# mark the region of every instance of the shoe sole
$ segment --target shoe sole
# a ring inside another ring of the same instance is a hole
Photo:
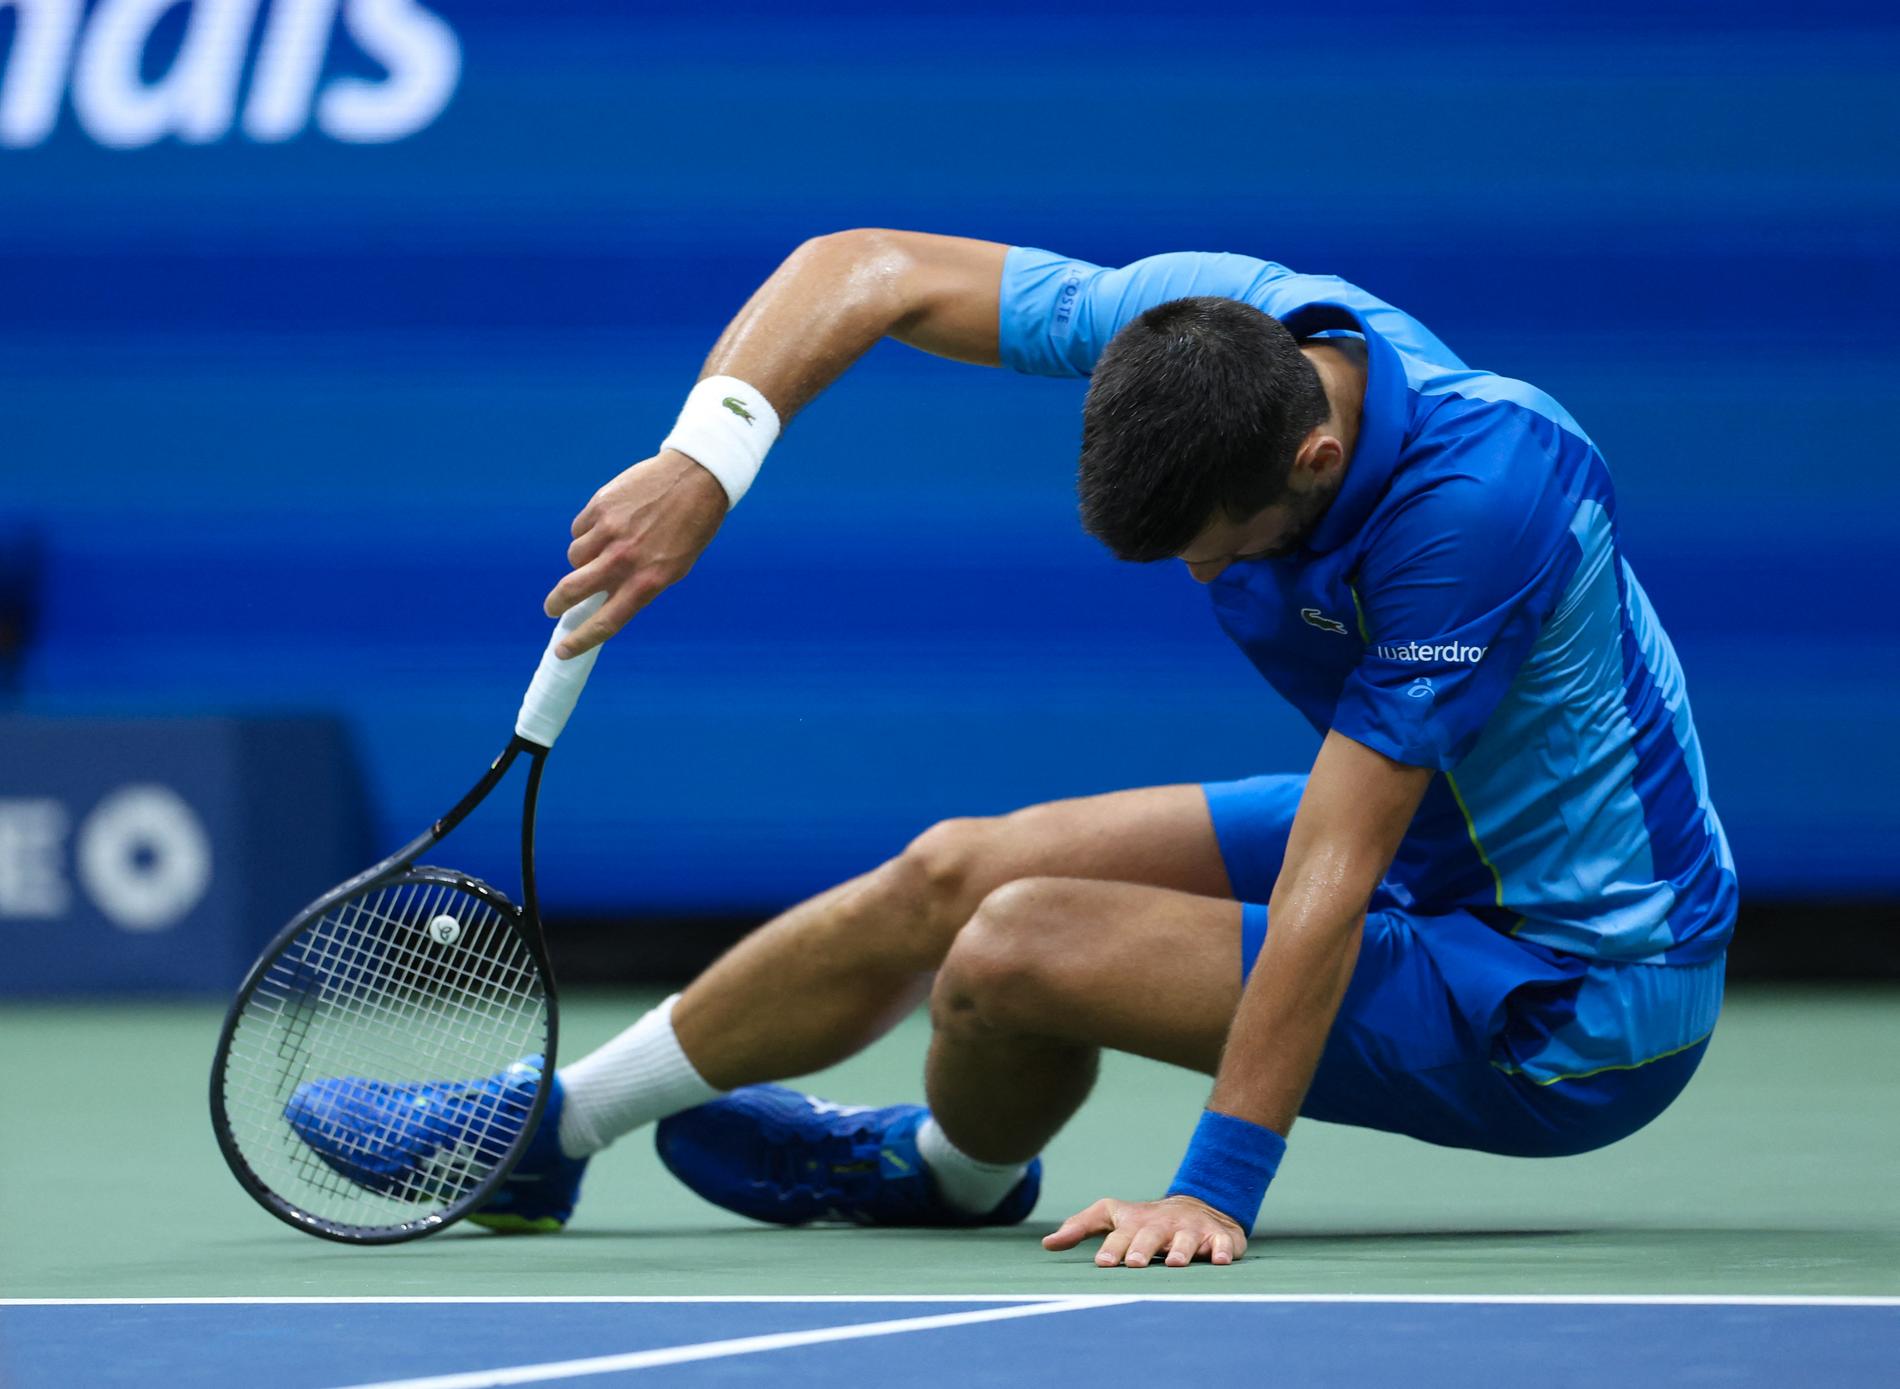
[[[515,1215],[495,1213],[491,1214],[472,1214],[467,1218],[471,1223],[499,1234],[510,1235],[559,1234],[565,1227],[565,1222],[553,1217],[527,1218]]]

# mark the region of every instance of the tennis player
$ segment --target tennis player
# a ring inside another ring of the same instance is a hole
[[[1615,493],[1602,456],[1579,424],[1542,390],[1468,366],[1424,325],[1354,285],[1236,254],[1167,254],[1108,269],[1035,248],[863,229],[806,243],[758,290],[719,340],[662,449],[603,486],[580,513],[550,616],[603,589],[611,595],[571,650],[603,642],[692,565],[751,482],[780,427],[884,336],[954,360],[1089,379],[1078,476],[1083,525],[1124,561],[1178,561],[1209,590],[1217,623],[1323,738],[1309,772],[1125,791],[931,826],[894,859],[777,917],[608,1045],[562,1069],[528,1160],[481,1220],[497,1229],[557,1229],[568,1220],[588,1157],[649,1122],[669,1168],[709,1200],[764,1221],[959,1226],[1023,1221],[1037,1200],[1040,1150],[1088,1096],[1103,1046],[1203,1070],[1214,1086],[1172,1185],[1074,1212],[1043,1243],[1060,1251],[1099,1236],[1099,1266],[1239,1259],[1297,1116],[1370,1127],[1444,1145],[1529,1157],[1582,1153],[1633,1134],[1667,1108],[1698,1066],[1716,1021],[1738,893],[1676,656],[1618,543]],[[922,1105],[851,1109],[762,1083],[834,1064],[879,1037],[928,990],[934,1025]]]

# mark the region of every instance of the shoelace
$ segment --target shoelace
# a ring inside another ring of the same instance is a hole
[[[903,1190],[907,1197],[916,1183],[886,1178],[882,1172],[883,1132],[859,1125],[845,1133],[827,1133],[817,1140],[798,1138],[788,1143],[771,1145],[765,1153],[768,1184],[783,1192],[800,1191],[826,1203],[825,1219],[864,1225],[876,1223],[869,1207],[875,1195],[888,1205],[894,1190]],[[916,1205],[915,1199],[903,1199],[903,1206]]]
[[[876,1172],[876,1151],[871,1133],[861,1127],[846,1134],[828,1133],[818,1140],[803,1139],[767,1146],[765,1167],[771,1183],[782,1189],[807,1191],[819,1198],[845,1198],[854,1184],[837,1180],[864,1174],[851,1170],[856,1167],[872,1173]]]

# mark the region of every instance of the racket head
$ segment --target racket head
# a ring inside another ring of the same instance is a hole
[[[306,1233],[351,1244],[395,1243],[438,1232],[487,1201],[526,1148],[545,1108],[557,1043],[558,1017],[552,977],[537,924],[496,888],[453,869],[401,864],[352,879],[316,901],[281,931],[248,973],[224,1021],[210,1078],[211,1115],[219,1146],[238,1181],[267,1211]],[[516,1064],[538,1054],[540,1071],[526,1072]]]

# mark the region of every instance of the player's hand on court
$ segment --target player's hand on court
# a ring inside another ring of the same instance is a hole
[[[679,451],[666,450],[633,466],[600,488],[572,523],[568,560],[574,569],[546,596],[546,615],[556,618],[592,594],[604,591],[609,595],[599,611],[556,648],[560,658],[576,656],[611,637],[658,594],[686,575],[716,533],[728,508],[726,492],[710,472]]]
[[[1069,1218],[1042,1242],[1052,1252],[1070,1249],[1095,1235],[1106,1235],[1094,1259],[1097,1267],[1145,1267],[1160,1253],[1168,1267],[1184,1267],[1199,1258],[1218,1265],[1236,1262],[1247,1249],[1247,1235],[1234,1220],[1189,1196],[1175,1196],[1152,1202],[1126,1202],[1103,1198]]]

